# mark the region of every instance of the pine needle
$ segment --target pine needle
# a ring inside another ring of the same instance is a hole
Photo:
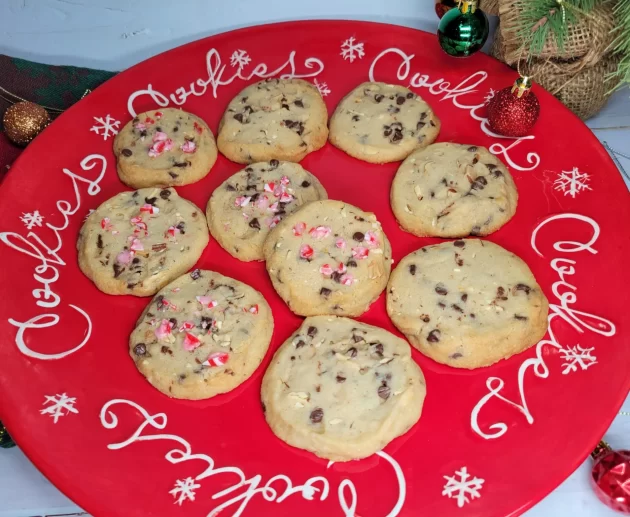
[[[615,53],[622,58],[616,71],[607,75],[606,80],[611,80],[616,79],[620,81],[611,91],[618,89],[625,85],[630,85],[630,1],[626,0],[619,0],[614,10],[614,13],[617,24],[615,31],[616,36],[612,44]]]

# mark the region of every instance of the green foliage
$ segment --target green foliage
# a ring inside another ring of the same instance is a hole
[[[608,80],[616,78],[621,81],[616,87],[616,89],[624,85],[630,85],[630,1],[626,0],[619,0],[614,10],[615,17],[617,22],[616,33],[616,37],[612,45],[615,53],[621,56],[621,60],[619,65],[617,71],[609,75]]]

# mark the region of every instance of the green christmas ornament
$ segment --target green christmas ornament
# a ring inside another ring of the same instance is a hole
[[[489,36],[489,25],[487,17],[483,11],[478,8],[476,0],[460,0],[457,8],[450,9],[442,18],[438,28],[438,39],[443,50],[448,54],[455,57],[466,57],[476,52],[482,48]]]

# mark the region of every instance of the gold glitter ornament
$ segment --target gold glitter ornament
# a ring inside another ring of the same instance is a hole
[[[50,122],[50,118],[48,113],[43,107],[31,102],[23,101],[12,105],[6,111],[3,118],[4,129],[8,138],[14,143],[21,146],[25,146],[33,140]]]

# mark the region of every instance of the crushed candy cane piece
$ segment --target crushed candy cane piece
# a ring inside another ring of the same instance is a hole
[[[218,304],[217,302],[213,300],[210,296],[205,295],[203,296],[197,296],[196,298],[199,303],[208,308],[213,308],[217,306]]]
[[[328,264],[324,264],[319,268],[320,273],[326,276],[331,276],[333,273],[333,268]]]
[[[294,198],[292,195],[285,192],[286,193],[282,193],[280,197],[280,202],[287,203],[288,203],[292,202]]]
[[[349,286],[353,284],[355,280],[353,276],[352,275],[348,273],[341,276],[340,281],[341,285]]]
[[[155,124],[155,120],[148,116],[147,116],[145,120],[145,123],[150,124]]]
[[[248,312],[255,315],[258,314],[259,310],[259,308],[258,304],[256,304],[248,308],[247,311]]]
[[[136,227],[134,230],[134,234],[136,235],[140,235],[141,233],[145,234],[142,236],[146,237],[148,234],[148,229],[147,224],[141,221],[141,222],[136,223]]]
[[[195,131],[199,134],[202,134],[203,130],[203,127],[196,122],[194,122],[193,126]]]
[[[146,125],[144,123],[140,122],[139,122],[135,124],[134,127],[137,130],[142,131],[146,129]]]
[[[269,204],[269,198],[265,195],[261,195],[263,196],[259,196],[255,203],[256,207],[262,210],[266,210],[268,208]]]
[[[154,142],[163,141],[167,140],[168,137],[166,133],[159,131],[157,131],[154,135],[152,141]]]
[[[365,247],[361,246],[357,247],[353,247],[352,250],[352,256],[355,258],[359,259],[363,259],[367,258],[369,253],[369,249]]]
[[[278,202],[275,202],[269,206],[268,209],[269,211],[276,212],[278,211]]]
[[[347,270],[347,268],[345,264],[341,262],[340,262],[337,268],[337,272],[344,274]]]
[[[379,244],[378,240],[375,233],[371,231],[369,231],[365,233],[364,240],[369,246],[378,246]]]
[[[133,258],[134,254],[135,253],[128,251],[130,250],[122,250],[116,257],[116,261],[117,263],[122,265],[126,265],[130,264]]]
[[[114,227],[113,226],[110,221],[110,218],[106,217],[101,220],[101,228],[107,231],[112,231],[110,230]]]
[[[331,228],[326,226],[319,226],[317,227],[311,228],[311,230],[309,230],[309,234],[312,238],[319,239],[325,238],[331,234]]]
[[[187,332],[184,339],[183,343],[184,349],[188,351],[192,351],[199,347],[201,344],[201,340],[192,334]]]
[[[207,366],[214,366],[214,367],[223,365],[227,362],[229,358],[229,354],[224,352],[216,352],[209,355],[206,361],[203,362],[202,365]]]
[[[172,227],[169,227],[166,233],[166,235],[174,238],[176,235],[180,233],[180,229],[174,226],[170,226]]]
[[[275,183],[273,182],[269,182],[271,183],[265,183],[264,186],[264,190],[267,192],[273,193],[275,189]]]
[[[133,251],[143,251],[144,247],[142,243],[138,238],[134,237],[131,242],[130,249]]]
[[[176,293],[180,291],[182,289],[178,287],[171,289],[171,292]]]
[[[335,242],[335,246],[340,249],[345,249],[346,245],[346,241],[342,238],[338,238]]]
[[[163,113],[159,111],[158,111],[154,114],[156,118],[157,119],[159,120],[163,115]]]
[[[139,215],[131,218],[130,221],[133,224],[137,224],[143,221],[142,216],[143,215]]]
[[[159,213],[159,208],[156,206],[146,203],[140,208],[141,213],[142,212],[147,212],[152,215],[155,214]]]
[[[189,330],[191,330],[195,328],[195,326],[194,322],[190,321],[184,321],[180,327],[179,326],[179,331],[182,332]]]
[[[281,220],[281,217],[279,216],[275,216],[270,220],[269,225],[270,228],[274,228]]]
[[[306,223],[302,222],[298,222],[293,228],[293,232],[294,236],[301,236],[306,229]]]
[[[312,247],[306,244],[303,244],[300,248],[299,254],[302,259],[307,259],[307,260],[312,258],[314,254],[314,251]]]
[[[185,153],[186,153],[190,154],[195,152],[196,150],[196,146],[195,142],[188,140],[186,140],[180,147],[181,150]]]
[[[236,207],[244,207],[248,205],[251,199],[251,196],[239,196],[235,199],[234,203]]]
[[[286,186],[287,185],[290,183],[290,179],[285,175],[286,176],[282,176],[281,180],[281,184]]]
[[[163,152],[171,150],[173,146],[173,142],[170,138],[165,140],[157,141],[150,147],[148,153],[150,157],[155,157],[160,156]]]
[[[159,327],[155,330],[155,334],[158,340],[163,339],[170,335],[171,335],[171,331],[174,325],[171,321],[164,319],[161,322]]]

